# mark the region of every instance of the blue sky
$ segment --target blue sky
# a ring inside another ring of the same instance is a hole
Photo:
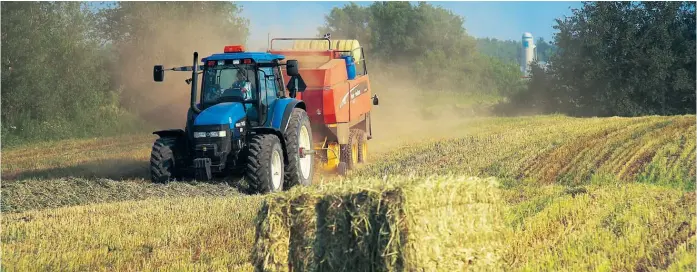
[[[433,5],[437,5],[450,10],[455,14],[462,16],[465,20],[464,26],[468,33],[476,37],[489,37],[493,38],[519,40],[523,32],[531,32],[535,38],[542,37],[548,41],[553,38],[555,19],[571,15],[571,8],[581,8],[582,2],[541,1],[529,2],[503,2],[485,1],[467,2],[429,1]],[[250,38],[248,44],[249,48],[263,47],[266,43],[268,33],[273,37],[293,37],[313,35],[317,33],[317,27],[324,23],[324,16],[334,7],[340,7],[350,2],[335,1],[331,2],[316,2],[312,1],[298,2],[261,2],[235,1],[243,7],[243,16],[250,19]],[[370,5],[372,1],[356,2],[360,5]]]
[[[554,29],[555,19],[571,15],[571,8],[580,8],[583,4],[579,1],[564,2],[556,1],[429,1],[429,3],[451,10],[455,14],[462,16],[465,20],[464,26],[468,33],[476,37],[486,37],[502,39],[520,40],[523,32],[531,32],[535,38],[542,37],[548,41],[552,40]],[[305,37],[317,35],[317,28],[324,23],[324,17],[333,7],[341,7],[350,2],[342,1],[304,1],[300,2],[278,1],[234,1],[243,7],[242,16],[250,20],[250,36],[246,47],[258,49],[267,46],[267,33],[272,37]],[[357,1],[359,5],[370,5],[373,1]],[[105,6],[98,2],[92,2],[95,7]]]

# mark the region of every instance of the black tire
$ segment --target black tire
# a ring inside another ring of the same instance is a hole
[[[357,165],[357,161],[353,161],[354,151],[351,147],[358,142],[356,131],[358,130],[351,129],[349,134],[348,143],[343,145],[340,145],[341,149],[340,154],[340,162],[346,163],[347,170],[353,170]]]
[[[340,162],[337,166],[337,173],[341,176],[345,176],[348,171],[347,166],[348,165],[344,162]]]
[[[250,193],[262,193],[277,192],[283,190],[283,183],[284,179],[283,168],[283,158],[284,154],[281,145],[280,139],[276,136],[272,134],[262,134],[260,135],[255,135],[251,138],[248,149],[248,153],[245,173]],[[273,176],[272,169],[272,154],[277,151],[280,158],[279,172],[280,176],[280,184],[274,187],[272,180]]]
[[[182,170],[178,169],[178,167],[184,167],[183,162],[178,154],[175,154],[177,141],[176,138],[167,137],[163,138],[159,138],[154,142],[151,153],[150,165],[151,181],[155,183],[167,183],[172,180],[181,180],[182,176]]]
[[[367,162],[368,154],[366,145],[368,140],[367,138],[367,134],[365,131],[361,130],[356,130],[355,135],[356,133],[356,138],[358,142],[358,162],[362,164]],[[367,150],[364,150],[364,146],[365,148]]]
[[[299,153],[299,147],[300,133],[303,126],[307,129],[309,140],[309,147],[311,150],[313,141],[309,117],[305,111],[299,108],[294,108],[289,119],[289,123],[284,134],[288,159],[288,163],[285,167],[285,176],[286,188],[290,188],[299,184],[305,186],[311,185],[314,174],[314,154],[307,154],[304,156],[309,157],[310,166],[308,177],[304,177],[301,169]]]

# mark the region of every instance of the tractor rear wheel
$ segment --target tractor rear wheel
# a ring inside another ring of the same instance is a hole
[[[312,146],[313,140],[309,117],[305,111],[299,108],[294,108],[291,114],[287,128],[284,134],[288,159],[288,163],[285,167],[285,174],[286,188],[290,188],[299,184],[306,186],[311,185],[314,172],[314,159]]]
[[[284,160],[284,154],[281,145],[281,140],[275,135],[269,134],[254,135],[250,141],[245,172],[251,193],[262,193],[277,192],[283,190],[284,172],[283,174]]]
[[[170,180],[182,178],[181,172],[183,172],[176,167],[183,167],[183,162],[176,153],[175,155],[177,138],[165,137],[156,140],[153,145],[151,153],[150,165],[151,181],[155,183],[168,183]]]

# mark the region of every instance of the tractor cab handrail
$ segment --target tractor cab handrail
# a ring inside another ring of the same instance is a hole
[[[278,40],[290,41],[301,40],[325,40],[329,42],[328,50],[332,50],[331,45],[331,40],[328,38],[274,38],[270,40],[269,50],[273,50],[273,41]]]

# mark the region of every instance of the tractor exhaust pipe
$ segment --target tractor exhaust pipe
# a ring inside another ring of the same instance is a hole
[[[194,52],[193,57],[192,75],[191,94],[190,108],[197,114],[201,112],[201,110],[196,106],[197,92],[197,88],[198,82],[197,78],[198,66],[198,52]]]

